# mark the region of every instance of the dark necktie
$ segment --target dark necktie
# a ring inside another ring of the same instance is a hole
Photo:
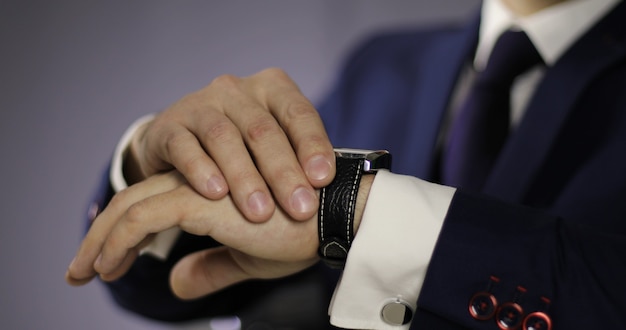
[[[515,78],[542,61],[540,56],[524,32],[514,31],[506,31],[500,37],[496,43],[484,71],[478,73],[466,100],[462,105],[457,116],[451,125],[448,142],[444,147],[442,158],[441,179],[444,184],[474,191],[480,191],[507,137],[509,128],[510,96],[511,87]]]

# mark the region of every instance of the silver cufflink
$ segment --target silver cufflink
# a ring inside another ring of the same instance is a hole
[[[398,298],[397,299],[388,303],[382,308],[381,313],[381,318],[387,323],[393,325],[403,325],[408,324],[411,320],[413,316],[413,311],[410,305]]]

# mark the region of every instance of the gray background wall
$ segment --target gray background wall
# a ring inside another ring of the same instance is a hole
[[[269,66],[281,66],[299,83],[305,94],[314,100],[321,98],[344,52],[367,33],[382,28],[465,19],[477,6],[478,0],[339,0],[291,1],[287,0],[249,1],[236,0],[224,1],[108,1],[62,0],[58,1],[0,0],[0,198],[0,329],[167,329],[171,327],[146,321],[125,313],[112,305],[101,284],[94,282],[83,288],[68,287],[63,280],[65,270],[79,243],[86,207],[98,178],[118,138],[129,123],[140,115],[162,109],[188,92],[198,89],[222,73],[248,75]],[[187,328],[207,328],[197,323]]]

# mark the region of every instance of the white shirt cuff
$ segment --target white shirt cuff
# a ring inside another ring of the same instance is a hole
[[[141,126],[150,121],[155,117],[152,113],[151,115],[146,115],[138,119],[129,126],[122,136],[115,149],[110,169],[110,182],[115,192],[119,192],[127,188],[128,185],[123,174],[123,158],[130,145],[132,138],[135,133]]]
[[[376,175],[369,194],[360,226],[350,250],[344,272],[335,292],[329,308],[330,319],[332,324],[339,327],[351,329],[408,329],[410,324],[399,326],[386,323],[381,317],[381,311],[386,304],[400,300],[408,305],[415,311],[418,298],[432,253],[454,193],[454,188],[433,184],[417,178],[381,171]]]
[[[129,187],[123,175],[123,158],[131,142],[133,136],[140,127],[154,118],[153,114],[141,117],[131,124],[122,136],[115,149],[109,173],[111,184],[115,192],[119,192]],[[161,260],[166,260],[180,233],[180,229],[174,227],[156,235],[149,245],[145,247],[140,251],[140,255],[149,254]]]

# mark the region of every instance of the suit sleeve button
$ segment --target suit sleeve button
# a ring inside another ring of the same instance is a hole
[[[479,292],[474,295],[470,300],[469,307],[469,311],[471,315],[474,319],[481,320],[487,320],[491,318],[494,314],[496,310],[497,302],[496,298],[488,292]]]
[[[497,312],[495,317],[498,327],[503,330],[506,329],[517,329],[522,323],[523,315],[523,311],[522,307],[518,304],[513,302],[508,302],[501,305]]]
[[[550,317],[546,314],[542,312],[533,312],[524,319],[522,329],[525,330],[551,330],[551,321]]]

